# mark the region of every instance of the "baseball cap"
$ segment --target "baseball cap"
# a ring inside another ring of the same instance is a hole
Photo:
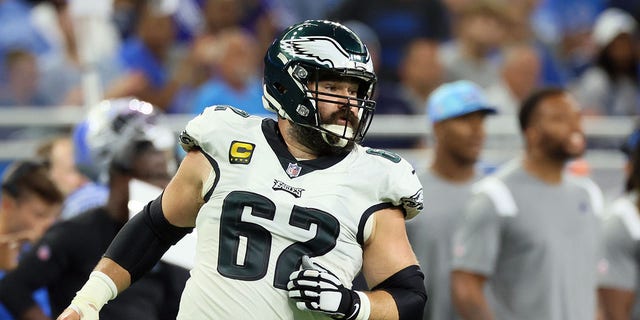
[[[607,45],[621,33],[634,34],[636,29],[636,23],[633,17],[623,10],[615,8],[611,8],[602,12],[598,17],[594,25],[592,37],[594,41],[598,46],[603,47]]]
[[[429,97],[427,104],[427,113],[430,120],[434,123],[448,119],[457,117],[477,111],[483,111],[490,114],[497,113],[496,109],[488,103],[482,88],[470,81],[466,80],[462,80],[443,84],[435,89]]]

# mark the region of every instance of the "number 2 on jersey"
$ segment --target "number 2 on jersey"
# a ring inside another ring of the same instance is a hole
[[[256,193],[241,191],[233,191],[227,195],[223,203],[221,216],[218,264],[217,269],[220,274],[229,278],[248,281],[258,280],[266,276],[271,249],[272,234],[265,228],[257,223],[242,221],[242,216],[245,208],[249,208],[252,216],[274,221],[276,210],[275,204],[269,199]],[[277,260],[273,286],[280,289],[285,289],[290,274],[298,268],[301,256],[306,254],[311,257],[323,255],[335,247],[336,241],[340,231],[340,226],[338,220],[330,214],[317,209],[294,206],[289,219],[289,226],[309,230],[314,223],[317,227],[315,236],[311,239],[303,242],[294,242],[282,251]],[[238,263],[237,258],[244,239],[246,249],[244,261]]]

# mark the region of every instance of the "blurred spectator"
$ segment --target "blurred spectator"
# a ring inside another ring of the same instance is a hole
[[[167,110],[174,107],[179,91],[190,84],[190,71],[188,57],[182,57],[179,63],[174,66],[170,56],[175,40],[175,27],[170,12],[166,11],[161,5],[153,1],[145,1],[146,5],[142,7],[136,27],[136,33],[123,43],[120,52],[120,62],[125,70],[125,74],[111,83],[105,93],[106,98],[115,98],[132,96],[148,101],[163,110]]]
[[[423,38],[419,38],[412,41],[407,47],[398,71],[400,82],[399,90],[409,103],[410,108],[413,114],[425,114],[425,107],[428,98],[432,91],[442,83],[443,79],[443,67],[438,53],[439,47],[437,43]]]
[[[218,36],[224,31],[230,29],[242,29],[251,34],[256,49],[259,53],[261,48],[265,48],[272,42],[276,31],[280,29],[273,21],[275,15],[272,11],[271,2],[262,0],[257,1],[235,0],[204,0],[202,9],[203,25],[201,32],[195,35],[190,49],[191,71],[193,75],[193,87],[198,87],[215,76],[216,66],[216,60],[219,59]],[[179,112],[189,112],[193,103],[189,101],[187,109]]]
[[[539,0],[539,3],[531,18],[531,22],[536,33],[544,43],[556,48],[561,65],[569,80],[581,74],[591,61],[593,53],[590,37],[591,28],[600,12],[602,11],[607,0]]]
[[[608,206],[603,224],[603,256],[599,264],[599,296],[603,313],[606,320],[636,319],[640,318],[638,287],[640,264],[637,258],[640,241],[640,200],[639,196],[640,188],[640,129],[635,129],[628,137],[623,145],[622,150],[627,157],[625,193],[617,198]]]
[[[0,87],[0,106],[25,107],[30,107],[47,106],[51,105],[50,100],[39,91],[40,76],[36,57],[28,51],[22,50],[9,50],[4,57],[5,67],[7,74],[7,85]]]
[[[202,33],[205,25],[202,7],[202,3],[206,0],[173,0],[171,1],[165,1],[176,7],[175,8],[174,17],[174,22],[176,26],[177,38],[177,42],[181,45],[191,43],[196,35]]]
[[[599,231],[603,197],[597,185],[588,178],[566,175],[565,168],[567,162],[583,154],[586,144],[581,124],[580,109],[576,100],[563,89],[544,88],[535,91],[523,103],[519,111],[519,119],[525,144],[524,155],[505,165],[495,173],[474,185],[474,193],[466,208],[455,233],[453,245],[452,297],[456,309],[463,318],[573,320],[596,319],[596,268],[599,250]]]
[[[498,80],[498,62],[500,54],[500,49],[506,38],[507,18],[503,8],[488,0],[472,1],[465,6],[455,20],[455,38],[441,47],[440,58],[444,66],[446,80],[451,81],[464,79],[472,81],[485,88]]]
[[[638,74],[639,70],[640,53],[636,39],[637,23],[630,15],[620,9],[607,9],[598,18],[593,28],[593,40],[597,46],[598,50],[594,66],[590,67],[576,82],[574,90],[584,107],[584,113],[588,114],[618,116],[627,115],[637,115],[640,110],[640,83]]]
[[[541,69],[541,59],[535,47],[525,44],[507,46],[504,50],[502,62],[500,69],[500,79],[486,90],[487,97],[491,104],[497,107],[501,115],[513,115],[514,122],[519,111],[519,107],[523,100],[533,92],[539,84]]]
[[[417,38],[409,43],[405,49],[403,57],[398,67],[398,73],[399,83],[383,82],[378,85],[379,90],[375,114],[425,115],[425,107],[429,94],[443,81],[443,70],[438,53],[438,43],[424,38]],[[365,145],[380,148],[414,148],[420,146],[425,143],[423,138],[386,138],[382,137],[367,139],[364,143]]]
[[[105,186],[94,183],[86,176],[77,170],[74,159],[74,148],[72,139],[68,136],[62,136],[50,140],[46,142],[38,148],[37,153],[38,157],[45,160],[48,165],[49,173],[50,177],[65,197],[62,208],[61,215],[61,219],[68,219],[88,210],[105,204],[108,196],[108,190]]]
[[[113,23],[119,35],[120,39],[126,40],[133,36],[135,36],[137,27],[137,22],[140,18],[142,12],[147,4],[148,0],[113,0],[112,9],[113,9],[112,18]]]
[[[98,89],[103,92],[107,84],[112,82],[122,71],[118,64],[116,54],[120,43],[114,27],[109,22],[94,18],[89,29],[81,18],[72,16],[70,7],[65,0],[57,4],[45,2],[35,7],[33,13],[34,23],[46,38],[51,47],[50,52],[43,56],[40,63],[41,77],[41,87],[45,96],[49,98],[53,105],[78,106],[85,104],[82,83],[88,73],[95,72],[99,80]],[[77,30],[84,27],[91,30]]]
[[[3,178],[0,200],[0,278],[4,278],[5,272],[15,269],[18,265],[20,256],[28,247],[27,243],[37,241],[55,220],[59,214],[63,196],[48,177],[46,168],[42,163],[31,161],[19,161],[12,164],[7,170]],[[49,305],[46,290],[35,288],[32,298],[41,306],[43,314],[50,315]],[[0,319],[7,320],[13,319],[4,306],[0,303]]]
[[[7,71],[4,68],[6,64],[4,60],[8,50],[23,50],[31,53],[37,56],[48,51],[49,48],[45,40],[32,23],[31,18],[31,7],[25,0],[0,0],[0,85],[4,84],[6,80],[4,77]]]
[[[259,68],[260,64],[256,42],[252,35],[238,28],[222,30],[217,36],[216,45],[216,57],[214,63],[213,77],[196,90],[194,97],[194,104],[190,112],[198,115],[207,107],[213,105],[230,105],[235,106],[251,114],[262,115],[269,113],[262,106],[262,82],[259,76]]]
[[[305,1],[295,0],[274,0],[275,11],[278,17],[277,23],[283,27],[289,26],[301,21],[313,19],[326,19],[333,9],[341,5],[344,0]],[[361,35],[357,31],[356,34]]]
[[[272,43],[275,36],[283,26],[276,21],[277,16],[272,0],[204,0],[204,35],[214,36],[219,32],[227,28],[242,28],[247,30],[252,33],[258,44],[258,48],[259,52],[265,52],[267,47]]]
[[[546,85],[565,86],[568,78],[567,70],[564,69],[559,59],[557,50],[549,43],[544,42],[534,28],[531,22],[532,17],[540,0],[526,0],[512,1],[498,0],[505,5],[504,8],[508,19],[506,29],[506,41],[507,45],[529,45],[535,48],[541,64],[540,76],[539,83]]]
[[[39,239],[59,215],[63,196],[52,181],[48,177],[45,165],[34,161],[19,161],[12,164],[5,173],[2,184],[2,196],[0,200],[0,233],[3,237],[3,245],[8,243],[7,239],[14,238],[13,249],[19,250],[24,241],[34,242]],[[7,259],[7,255],[2,257],[3,262],[0,266],[0,270],[11,270],[17,266],[17,250],[12,259]]]
[[[159,126],[153,122],[157,114],[148,103],[133,101],[129,104],[115,101],[108,110],[103,103],[91,110],[88,117],[90,130],[87,137],[94,163],[109,176],[109,198],[105,205],[88,211],[71,219],[57,223],[43,236],[41,241],[26,254],[16,269],[6,275],[0,282],[0,299],[11,313],[18,318],[39,313],[39,309],[29,297],[34,289],[44,286],[48,288],[52,313],[57,316],[69,304],[75,293],[89,276],[93,268],[120,229],[129,220],[129,184],[136,179],[161,188],[169,182],[170,174],[165,149],[156,143]],[[100,319],[175,319],[180,295],[188,276],[187,270],[161,262],[152,271],[100,311]]]
[[[482,175],[482,171],[477,169],[477,163],[484,143],[485,133],[484,125],[487,114],[495,113],[495,109],[489,105],[481,89],[476,85],[468,81],[458,81],[445,84],[436,89],[429,98],[428,109],[435,139],[435,143],[432,162],[429,168],[423,169],[418,176],[424,188],[424,199],[429,205],[429,214],[417,217],[407,223],[407,231],[410,242],[420,263],[425,269],[425,284],[429,298],[425,307],[424,320],[448,320],[455,319],[455,313],[451,300],[450,279],[452,251],[452,236],[464,208],[471,196],[472,184]]]
[[[414,39],[422,37],[437,40],[448,37],[449,31],[447,27],[445,9],[439,0],[407,0],[397,1],[375,0],[364,3],[358,0],[344,0],[341,5],[329,14],[329,18],[338,21],[357,20],[364,23],[373,29],[379,38],[381,47],[381,62],[377,72],[380,81],[397,81],[396,72],[403,54],[402,50]]]

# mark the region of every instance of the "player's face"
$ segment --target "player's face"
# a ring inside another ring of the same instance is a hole
[[[355,107],[350,107],[350,104],[356,104],[355,98],[357,97],[358,83],[354,81],[327,80],[327,81],[310,82],[307,87],[312,91],[317,91],[317,106],[321,124],[328,130],[340,136],[350,136],[356,131],[359,120],[359,108]],[[324,134],[326,141],[321,132],[315,129],[303,126],[292,125],[290,133],[299,141],[318,155],[328,155],[351,150],[354,146],[354,141],[349,141],[342,147],[339,143],[342,138],[329,134]],[[351,129],[351,133],[347,132]]]
[[[167,157],[165,153],[156,149],[152,149],[139,155],[134,162],[133,170],[135,178],[156,186],[164,189],[170,180]]]
[[[482,111],[474,112],[458,117],[445,120],[436,124],[434,128],[436,133],[438,142],[444,152],[447,152],[461,163],[472,165],[476,162],[482,150],[486,136],[484,124],[486,113]]]
[[[536,132],[536,144],[548,157],[563,161],[581,156],[585,150],[586,144],[581,122],[581,116],[578,103],[570,94],[563,94],[550,97],[544,100],[535,112],[532,129]]]
[[[336,124],[342,127],[347,126],[354,130],[356,129],[359,119],[358,112],[360,108],[348,106],[351,104],[355,105],[358,91],[358,83],[354,81],[343,81],[320,81],[317,83],[318,99],[318,111],[320,115],[320,119],[323,124]],[[316,83],[311,82],[310,87],[312,90],[316,87]],[[342,132],[337,133],[342,135]]]

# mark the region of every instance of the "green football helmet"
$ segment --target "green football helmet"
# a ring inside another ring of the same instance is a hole
[[[376,78],[371,57],[366,47],[355,33],[339,23],[323,20],[308,20],[290,27],[281,34],[270,46],[265,57],[263,103],[265,108],[272,111],[296,124],[320,131],[324,136],[331,135],[338,137],[341,142],[352,141],[358,143],[362,141],[370,125],[376,104],[372,99],[376,82]],[[346,113],[351,108],[358,107],[358,123],[353,124],[351,129],[348,124],[342,125],[323,124],[317,109],[318,101],[329,101],[336,97],[345,99],[349,108],[344,108]],[[317,92],[317,88],[310,88],[309,82],[316,83],[326,77],[334,79],[356,80],[359,84],[356,98]]]

